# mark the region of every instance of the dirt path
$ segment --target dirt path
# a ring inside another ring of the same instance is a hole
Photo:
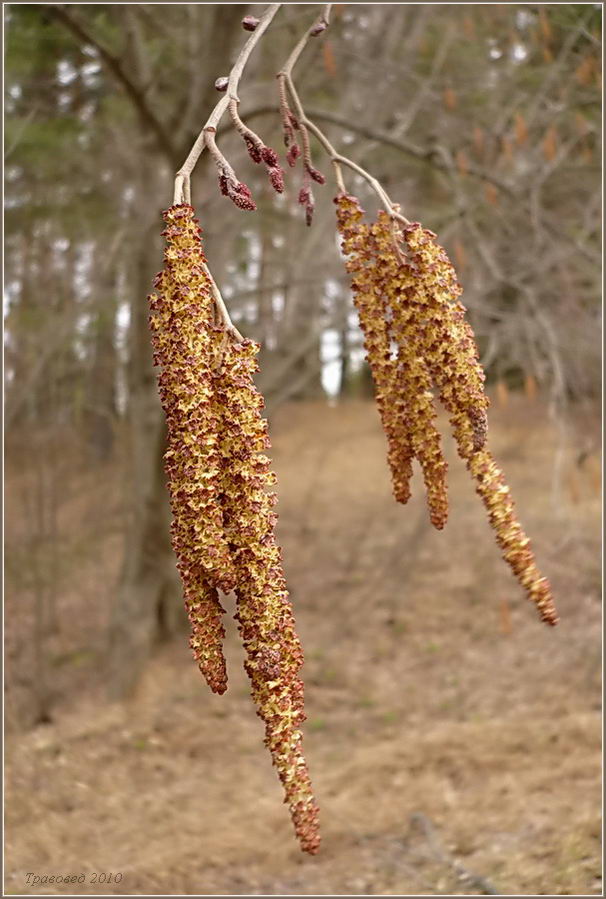
[[[492,444],[511,484],[521,518],[557,594],[562,621],[555,631],[542,626],[501,560],[469,478],[450,450],[451,518],[443,534],[429,528],[417,471],[413,498],[406,509],[391,502],[382,435],[372,406],[359,402],[338,408],[304,405],[285,408],[274,425],[274,457],[279,477],[280,537],[306,658],[304,673],[307,701],[306,750],[322,813],[323,847],[317,858],[305,858],[297,849],[249,696],[234,629],[229,634],[230,691],[223,698],[209,694],[183,644],[171,647],[151,663],[135,699],[126,707],[104,705],[100,690],[85,692],[60,710],[53,724],[8,737],[6,749],[6,892],[61,893],[60,885],[26,887],[26,874],[85,874],[88,882],[70,887],[76,893],[99,893],[92,872],[122,873],[121,884],[105,887],[108,893],[277,894],[477,894],[483,892],[546,894],[601,893],[600,840],[600,622],[599,497],[595,463],[578,468],[567,455],[556,505],[552,490],[553,435],[541,409],[519,400],[492,414]]]

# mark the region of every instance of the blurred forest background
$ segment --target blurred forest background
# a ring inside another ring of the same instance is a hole
[[[328,183],[315,189],[316,211],[311,229],[297,203],[301,168],[288,169],[286,195],[277,197],[228,124],[218,132],[222,150],[251,189],[259,210],[241,213],[218,191],[215,170],[204,153],[191,180],[213,275],[240,330],[261,343],[259,386],[266,397],[280,482],[281,539],[308,657],[304,671],[313,708],[314,689],[325,690],[309,723],[312,776],[336,767],[356,721],[377,741],[364,759],[389,793],[392,769],[376,760],[401,743],[396,725],[427,736],[425,713],[437,727],[469,721],[469,773],[486,738],[495,771],[508,764],[494,755],[494,741],[522,745],[547,774],[563,762],[550,742],[543,760],[530,723],[537,718],[536,670],[565,690],[543,700],[579,752],[567,805],[546,811],[540,821],[529,814],[518,845],[501,832],[492,856],[456,821],[465,803],[440,797],[432,814],[459,835],[438,851],[428,816],[413,819],[430,849],[409,860],[416,838],[365,832],[363,819],[343,806],[357,839],[327,861],[300,861],[289,843],[275,871],[262,858],[278,827],[289,840],[278,792],[249,767],[263,754],[245,684],[235,677],[235,704],[210,731],[217,698],[203,696],[187,643],[162,467],[164,430],[150,350],[146,305],[154,275],[162,266],[161,212],[172,200],[173,178],[219,95],[214,79],[226,75],[246,37],[239,22],[261,5],[5,5],[6,725],[14,750],[9,749],[9,795],[14,787],[7,890],[20,891],[22,871],[60,863],[75,830],[91,834],[86,856],[73,845],[65,859],[79,870],[100,864],[101,844],[91,830],[92,790],[101,765],[114,771],[106,792],[124,789],[123,807],[132,810],[135,772],[145,753],[211,743],[253,785],[226,797],[233,777],[214,773],[224,792],[205,800],[215,819],[225,816],[225,838],[210,851],[202,882],[192,859],[165,862],[168,836],[147,834],[145,861],[133,844],[128,863],[135,872],[121,890],[446,892],[484,889],[465,880],[457,858],[499,870],[510,891],[571,892],[599,889],[599,405],[601,355],[601,5],[335,5],[329,31],[310,42],[294,73],[308,115],[324,129],[336,147],[376,175],[409,217],[436,231],[458,270],[493,398],[493,432],[524,521],[563,602],[563,623],[557,637],[540,632],[519,600],[478,513],[447,535],[429,535],[423,516],[391,505],[381,437],[356,319],[334,229],[332,169],[314,140],[314,159]],[[240,87],[240,115],[283,157],[275,75],[320,8],[313,5],[284,5],[249,62]],[[493,652],[505,652],[502,662],[527,679],[529,703],[518,732],[494,724],[518,687],[510,669],[509,680],[481,703]],[[400,649],[419,662],[408,688],[412,719],[381,705],[402,679],[397,664]],[[95,829],[111,821],[118,839],[128,842],[147,812],[121,822],[116,807],[95,810]],[[47,829],[32,832],[31,821],[47,761],[58,788],[46,795]],[[250,865],[239,841],[247,841],[234,802],[249,802],[264,823],[251,839]],[[409,606],[405,616],[383,610],[372,581],[397,594],[403,583]],[[385,665],[374,696],[355,691],[364,667]],[[188,846],[183,804],[195,786],[165,797]],[[453,475],[453,505],[479,505],[463,475]],[[181,710],[168,735],[150,736],[155,714],[165,724],[185,694],[191,712]],[[377,200],[354,172],[345,179],[369,212]],[[475,606],[494,603],[495,630],[482,635]],[[241,716],[251,718],[251,748],[234,750]],[[434,586],[411,583],[408,569],[433,567]],[[455,691],[454,710],[432,705],[433,689]],[[102,762],[107,729],[117,739],[110,758]],[[349,707],[345,734],[327,732]],[[148,710],[142,732],[124,723]],[[462,686],[459,662],[478,675]],[[375,614],[390,637],[369,632]],[[324,782],[328,806],[342,791]],[[471,543],[486,544],[486,556],[473,556]],[[415,768],[394,755],[393,770]],[[442,683],[440,649],[449,644]],[[477,821],[477,807],[469,805],[469,821]]]

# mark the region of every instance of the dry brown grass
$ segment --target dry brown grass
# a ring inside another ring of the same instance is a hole
[[[224,698],[210,695],[192,662],[185,640],[162,651],[150,664],[136,697],[126,706],[107,706],[95,658],[64,665],[57,710],[52,724],[9,733],[6,748],[6,892],[27,892],[26,873],[123,872],[123,882],[110,893],[263,894],[477,894],[482,887],[461,877],[461,865],[503,893],[558,894],[601,893],[599,465],[595,457],[574,461],[588,430],[566,450],[557,505],[551,490],[555,436],[540,405],[511,396],[507,406],[492,412],[491,444],[508,477],[540,561],[553,582],[562,621],[555,631],[543,626],[501,560],[468,475],[450,449],[451,519],[441,535],[429,527],[418,474],[408,508],[391,502],[383,438],[373,406],[360,402],[333,408],[308,404],[285,407],[274,424],[274,457],[280,482],[280,536],[306,658],[306,751],[322,812],[323,845],[318,858],[306,858],[297,849],[249,696],[233,625],[228,636],[230,689]],[[115,572],[119,546],[110,528],[61,595],[61,618],[76,647],[90,626],[102,630],[103,614],[83,607],[81,583],[101,602]],[[91,883],[72,887],[78,893],[97,893]],[[33,892],[61,893],[62,887],[44,886]]]

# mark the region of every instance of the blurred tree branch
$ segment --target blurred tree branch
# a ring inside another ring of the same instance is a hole
[[[146,100],[146,89],[144,85],[135,83],[128,75],[122,59],[110,52],[82,21],[79,16],[68,10],[66,6],[45,6],[48,16],[63,25],[84,44],[88,44],[96,49],[101,59],[116,79],[120,83],[139,114],[144,127],[148,127],[155,137],[158,148],[172,166],[176,157],[176,148],[170,135],[162,123]]]

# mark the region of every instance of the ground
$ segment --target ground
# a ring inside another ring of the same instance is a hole
[[[134,698],[124,706],[106,703],[98,651],[107,618],[107,586],[117,575],[121,545],[111,527],[100,529],[58,602],[68,647],[57,664],[57,698],[51,722],[27,729],[9,724],[6,743],[6,893],[64,893],[56,883],[26,887],[27,874],[86,874],[86,882],[70,886],[74,893],[176,894],[601,894],[600,682],[600,472],[592,423],[579,422],[566,434],[555,428],[539,398],[503,396],[492,411],[490,443],[505,472],[540,562],[553,584],[562,620],[556,629],[544,626],[503,563],[467,473],[449,445],[451,518],[443,533],[429,526],[418,471],[408,507],[391,501],[383,435],[371,403],[288,405],[272,421],[273,456],[279,479],[279,536],[306,660],[306,753],[320,806],[323,844],[313,859],[299,852],[249,695],[233,620],[228,637],[230,689],[223,698],[210,694],[191,659],[186,639],[157,651]],[[75,489],[67,505],[84,546],[91,513]],[[90,883],[94,872],[123,875],[119,884]]]

